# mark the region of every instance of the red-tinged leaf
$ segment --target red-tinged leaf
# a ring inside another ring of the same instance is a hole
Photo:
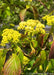
[[[26,10],[28,9],[23,9],[22,11],[21,9],[20,15],[19,13],[21,21],[25,21],[24,20],[26,14]]]
[[[41,48],[43,46],[43,42],[44,36],[45,35],[41,34]]]
[[[37,8],[35,6],[31,6],[33,7],[34,19],[38,19],[39,15],[38,14]]]
[[[45,34],[44,36],[44,34],[40,34],[37,39],[38,42],[40,47],[43,47],[43,42]]]
[[[4,66],[4,75],[20,75],[21,73],[21,66],[20,61],[17,55],[13,54],[11,58],[8,60],[7,61]]]
[[[54,59],[54,40],[53,43],[52,43],[49,55],[49,59]]]

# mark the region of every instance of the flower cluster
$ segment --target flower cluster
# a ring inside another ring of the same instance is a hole
[[[25,35],[27,32],[29,36],[31,34],[34,35],[40,33],[45,34],[45,32],[44,27],[45,29],[44,23],[43,25],[40,21],[36,20],[28,19],[30,20],[25,21],[27,22],[24,21],[19,23],[18,30],[22,30],[20,29],[25,30]]]
[[[54,25],[54,15],[49,16],[51,15],[47,15],[41,18],[45,21],[46,20],[47,21],[47,25]]]
[[[18,31],[11,29],[4,29],[3,31],[2,38],[3,36],[1,43],[2,46],[6,46],[4,45],[10,42],[13,43],[18,43],[19,39],[21,35]]]

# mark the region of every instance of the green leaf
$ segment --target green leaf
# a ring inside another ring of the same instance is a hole
[[[20,15],[21,22],[22,21],[24,21],[25,16],[27,9],[23,9],[23,11],[22,9],[19,15]]]
[[[30,64],[32,67],[35,62],[34,58],[33,60],[30,61]]]
[[[54,69],[54,59],[51,59],[51,63]]]
[[[39,61],[43,64],[45,62],[46,58],[46,54],[45,50],[42,50],[40,53],[40,57],[41,61]]]
[[[44,50],[42,51],[41,51],[39,56],[37,58],[34,64],[33,63],[34,68],[42,64],[44,64],[44,63],[46,59],[46,54]]]
[[[23,56],[24,56],[22,51],[20,47],[17,47],[18,52],[18,56],[20,60],[22,66],[23,60]]]
[[[50,5],[49,4],[47,8],[50,9]]]
[[[5,62],[6,54],[3,49],[1,50],[0,48],[0,74],[2,71],[2,69]]]
[[[47,68],[46,66],[45,72],[53,72],[54,74],[54,59],[51,59],[48,63]]]
[[[43,9],[44,7],[42,4],[39,8],[39,9]]]
[[[50,61],[49,62],[45,70],[45,72],[50,71],[52,69],[52,65]]]
[[[36,48],[38,46],[38,42],[36,40],[32,40],[33,47]]]
[[[4,75],[20,75],[21,73],[21,66],[20,61],[17,55],[15,54],[13,54],[9,60],[8,59],[4,66]]]
[[[37,9],[35,6],[31,6],[33,7],[34,19],[37,19],[39,16]]]

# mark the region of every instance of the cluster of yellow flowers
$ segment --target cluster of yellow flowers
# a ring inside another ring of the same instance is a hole
[[[4,45],[10,42],[14,43],[18,43],[19,41],[19,39],[21,35],[18,31],[11,29],[4,29],[3,31],[2,38],[3,36],[1,43],[2,46],[6,46]]]
[[[32,2],[32,0],[25,0],[23,1],[28,1]]]
[[[45,21],[46,20],[47,21],[47,25],[54,25],[54,15],[49,16],[51,15],[47,15],[41,18]]]
[[[19,23],[18,30],[22,30],[20,29],[25,30],[25,35],[27,32],[29,36],[32,32],[32,35],[40,33],[45,34],[45,30],[44,27],[45,29],[44,23],[43,25],[40,21],[36,20],[28,19],[30,20],[25,21],[27,22],[24,21]]]

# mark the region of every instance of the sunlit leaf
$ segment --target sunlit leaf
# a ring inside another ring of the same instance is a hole
[[[22,51],[20,47],[17,47],[18,52],[18,56],[22,65],[23,62],[23,58],[24,56]]]
[[[30,5],[26,5],[26,9],[29,9],[30,7]]]
[[[42,71],[43,69],[42,65],[39,65],[39,70]]]
[[[30,60],[29,59],[28,57],[24,56],[23,57],[23,65],[24,65],[28,64]]]
[[[34,58],[33,60],[30,61],[30,64],[32,67],[35,62]]]
[[[34,40],[32,40],[33,47],[36,48],[38,45],[38,41]]]
[[[24,20],[26,13],[26,9],[23,9],[22,11],[21,9],[20,16],[21,21],[25,21]]]

